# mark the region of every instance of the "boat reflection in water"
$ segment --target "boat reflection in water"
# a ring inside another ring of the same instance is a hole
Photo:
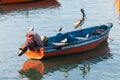
[[[32,60],[30,59],[24,62],[24,63],[21,70],[18,71],[22,78],[26,77],[31,80],[40,80],[41,78],[45,78],[46,75],[49,75],[54,73],[54,76],[56,71],[57,71],[63,74],[63,77],[68,77],[73,74],[69,74],[69,72],[75,69],[79,68],[78,72],[79,71],[81,75],[81,77],[85,78],[86,74],[90,71],[90,65],[95,64],[101,61],[105,61],[104,60],[112,57],[112,55],[110,53],[109,46],[108,48],[108,43],[106,42],[102,43],[101,45],[94,49],[83,53],[84,54],[79,54],[63,56],[55,57],[39,60]],[[59,75],[58,73],[57,76]]]
[[[30,9],[34,10],[32,9],[45,8],[55,8],[61,5],[60,4],[57,0],[41,0],[39,1],[38,1],[26,3],[12,4],[0,5],[0,13],[6,13],[14,11],[21,11],[32,10]]]

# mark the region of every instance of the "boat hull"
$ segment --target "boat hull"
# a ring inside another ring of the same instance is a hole
[[[31,2],[31,1],[35,1],[35,0],[0,0],[0,4],[23,3],[23,2]],[[38,1],[36,0],[36,1]]]
[[[2,13],[6,13],[14,11],[27,11],[33,9],[43,8],[54,7],[55,8],[60,6],[59,2],[58,2],[55,0],[39,0],[41,1],[36,1],[27,3],[15,4],[14,4],[0,5],[0,9]]]
[[[90,64],[95,64],[101,62],[103,60],[104,60],[108,59],[112,57],[112,54],[110,54],[110,50],[107,42],[104,42],[94,49],[89,51],[90,52],[84,52],[84,54],[77,54],[73,55],[56,57],[52,58],[49,58],[41,60],[33,60],[29,59],[25,61],[23,65],[19,71],[20,75],[26,76],[26,71],[27,73],[28,74],[34,76],[35,76],[35,73],[29,73],[30,71],[28,70],[33,70],[31,71],[36,72],[42,75],[43,76],[48,74],[52,72],[53,74],[56,71],[58,71],[62,69],[66,69],[67,71],[71,71],[77,67],[79,66],[80,68],[79,64],[80,62],[82,69],[81,68],[82,72],[85,72],[86,70],[89,71],[90,69]],[[70,68],[70,65],[74,65],[74,67],[72,68]],[[29,78],[31,77],[26,77]],[[89,60],[89,64],[88,62]]]
[[[63,50],[59,50],[51,52],[45,52],[44,54],[44,58],[49,57],[57,56],[61,55],[74,54],[86,51],[93,49],[102,43],[102,42],[107,41],[108,35],[108,34],[101,39],[91,43],[87,44],[88,42],[84,45],[77,47],[67,49]]]
[[[105,24],[107,25],[102,25],[101,27],[102,31],[104,28],[104,32],[98,35],[93,35],[93,34],[88,38],[83,40],[82,38],[82,40],[80,39],[76,41],[72,42],[68,42],[70,41],[70,38],[68,38],[68,39],[67,46],[66,44],[60,45],[51,46],[49,45],[51,44],[47,44],[50,46],[45,46],[44,48],[45,49],[39,48],[43,50],[39,50],[42,52],[38,53],[37,51],[33,52],[35,51],[28,51],[24,54],[30,58],[39,59],[51,57],[62,55],[74,54],[79,53],[77,54],[81,54],[81,52],[84,52],[95,48],[101,44],[102,42],[107,41],[109,35],[110,29],[111,29],[113,25],[111,24]],[[65,33],[61,36],[57,37],[59,36],[53,36],[48,38],[48,42],[50,43],[54,43],[53,42],[61,40],[60,38],[65,36],[65,38],[67,34],[67,38],[68,37],[69,37],[68,35],[71,35],[72,33],[72,41],[73,41],[74,37],[76,39],[76,37],[78,37],[79,34],[80,36],[79,32],[80,34],[80,30],[76,31],[74,31],[66,33]],[[99,26],[96,26],[94,27],[83,29],[84,33],[82,31],[81,35],[82,33],[82,36],[87,34],[97,29],[98,29]],[[37,57],[35,56],[33,55],[37,55]],[[59,40],[56,40],[57,39]]]

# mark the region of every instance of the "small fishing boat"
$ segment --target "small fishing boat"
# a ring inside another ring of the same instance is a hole
[[[2,13],[6,13],[16,11],[28,11],[32,9],[33,10],[35,10],[41,8],[52,8],[50,7],[55,8],[60,6],[60,3],[56,0],[41,0],[39,1],[35,1],[27,3],[23,3],[17,4],[18,3],[14,4],[0,5],[0,12]]]
[[[53,74],[57,71],[61,72],[59,73],[65,73],[63,72],[69,73],[69,71],[71,71],[79,67],[81,69],[79,69],[81,73],[81,75],[86,76],[83,74],[87,74],[91,69],[89,68],[91,68],[91,64],[96,64],[102,61],[112,58],[112,54],[110,54],[110,50],[108,44],[108,43],[109,42],[105,41],[94,49],[90,50],[89,52],[85,52],[82,54],[78,54],[66,56],[60,56],[52,58],[45,59],[39,60],[37,60],[29,59],[24,62],[20,70],[18,71],[21,76],[23,76],[23,78],[33,78],[33,80],[34,80],[35,77],[41,78],[39,80],[44,76],[49,74],[50,73],[54,75],[56,74]],[[65,70],[63,71],[60,70]],[[70,75],[72,75],[71,73]]]
[[[18,3],[28,2],[35,1],[40,1],[38,0],[0,0],[0,4],[5,4]]]
[[[79,30],[71,31],[72,32],[60,33],[56,34],[55,36],[47,37],[46,41],[44,43],[44,47],[42,47],[41,46],[40,51],[39,53],[37,49],[36,49],[33,51],[27,48],[26,50],[26,46],[22,45],[18,52],[18,55],[20,55],[24,53],[27,57],[35,59],[39,59],[51,57],[55,56],[64,55],[73,54],[77,53],[80,54],[80,52],[88,51],[89,50],[93,49],[102,43],[102,42],[107,41],[110,30],[112,28],[113,24],[111,23],[106,23],[108,24],[98,25],[100,26],[95,26]]]

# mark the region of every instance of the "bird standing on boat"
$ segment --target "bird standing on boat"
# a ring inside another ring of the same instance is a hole
[[[62,31],[62,27],[60,27],[56,30],[54,31],[58,32],[61,32]]]
[[[74,24],[74,28],[77,29],[78,27],[83,25],[86,17],[87,20],[86,15],[87,14],[85,14],[83,9],[81,9],[82,17],[81,19],[77,20]]]

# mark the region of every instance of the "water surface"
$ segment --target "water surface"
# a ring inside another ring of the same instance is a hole
[[[109,52],[104,52],[111,54],[104,58],[104,55],[99,55],[102,57],[97,57],[97,59],[96,58],[90,57],[90,59],[83,59],[82,62],[80,57],[77,61],[76,59],[74,64],[74,61],[73,63],[68,61],[68,62],[61,64],[61,59],[54,59],[40,61],[44,66],[48,68],[45,68],[43,77],[40,78],[43,80],[94,80],[119,80],[120,70],[120,63],[119,65],[120,59],[120,53],[119,55],[120,49],[120,43],[119,45],[120,40],[119,36],[120,36],[119,32],[120,20],[119,13],[114,1],[115,0],[88,0],[58,0],[57,2],[54,0],[52,0],[56,3],[48,3],[53,5],[45,6],[46,5],[40,6],[42,5],[35,7],[26,7],[25,9],[19,8],[19,10],[14,9],[10,9],[6,11],[5,10],[5,4],[2,8],[0,16],[0,45],[0,80],[26,80],[29,78],[20,78],[19,75],[18,70],[22,69],[23,65],[28,59],[28,58],[24,56],[18,57],[17,55],[17,51],[20,46],[24,43],[25,39],[25,34],[28,28],[32,26],[34,27],[36,32],[38,32],[42,37],[43,35],[50,36],[51,36],[57,33],[54,30],[60,27],[64,27],[62,33],[74,30],[73,25],[75,21],[81,17],[80,9],[82,8],[84,9],[87,16],[87,21],[86,19],[84,26],[83,24],[83,28],[96,25],[100,25],[106,23],[112,22],[114,26],[113,27],[110,33],[108,41]],[[85,73],[83,67],[85,69],[86,63],[88,68],[90,68],[91,69],[86,72]],[[49,68],[48,63],[52,66]],[[66,61],[63,57],[64,61],[62,62]],[[91,62],[92,58],[94,60]],[[113,40],[111,43],[111,39]],[[55,63],[55,65],[51,64]],[[69,57],[67,57],[68,59],[69,60]],[[18,6],[21,4],[17,5]],[[93,62],[96,61],[98,62]],[[89,62],[89,67],[88,65]]]

